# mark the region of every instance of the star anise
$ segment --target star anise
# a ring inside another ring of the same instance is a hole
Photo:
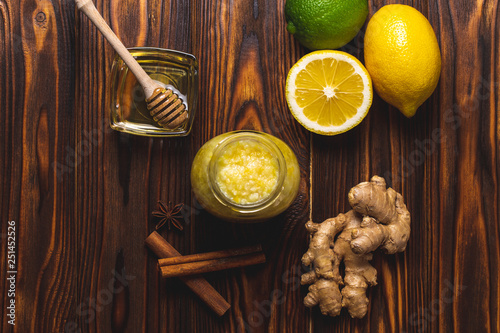
[[[181,232],[183,230],[183,226],[179,218],[182,218],[181,211],[184,205],[185,204],[178,204],[173,207],[170,201],[167,206],[162,202],[158,200],[158,206],[159,210],[152,212],[152,215],[161,219],[156,226],[156,230],[160,229],[166,225],[168,226],[168,230],[171,230],[172,225]]]

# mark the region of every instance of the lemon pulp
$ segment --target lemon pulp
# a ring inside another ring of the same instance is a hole
[[[228,199],[237,204],[251,204],[259,202],[268,198],[276,187],[278,182],[278,178],[279,168],[277,159],[264,147],[254,140],[242,140],[233,143],[228,146],[217,161],[216,183],[221,191]]]

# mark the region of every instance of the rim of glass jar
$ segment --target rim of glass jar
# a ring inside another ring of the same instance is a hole
[[[166,56],[174,54],[181,56],[185,58],[189,58],[190,60],[197,61],[196,56],[190,53],[185,52],[171,49],[156,47],[145,47],[139,46],[137,47],[132,47],[126,48],[130,51],[149,51],[151,56],[153,52],[158,56]],[[116,58],[120,58],[120,57],[117,53]]]
[[[209,164],[208,177],[209,175],[209,186],[216,199],[223,205],[237,209],[240,213],[249,214],[260,211],[272,205],[276,200],[283,186],[286,174],[286,161],[280,149],[271,139],[267,138],[265,133],[256,131],[234,131],[233,134],[223,139],[215,148]],[[238,204],[226,197],[222,192],[217,184],[215,177],[216,175],[216,162],[222,153],[230,144],[243,139],[247,139],[252,140],[264,145],[276,158],[278,165],[278,181],[272,192],[264,199],[254,203],[248,204]]]

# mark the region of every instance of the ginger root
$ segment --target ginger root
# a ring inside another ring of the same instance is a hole
[[[302,263],[307,266],[312,264],[313,270],[303,274],[301,280],[301,284],[310,284],[308,293],[304,300],[304,304],[309,307],[319,305],[321,312],[326,315],[333,316],[339,315],[342,308],[346,307],[352,318],[363,318],[366,314],[369,302],[366,296],[366,288],[376,285],[376,269],[368,263],[372,258],[371,252],[379,248],[388,254],[404,251],[410,234],[410,215],[403,201],[402,196],[391,188],[387,188],[384,178],[375,175],[370,181],[361,183],[351,189],[348,195],[349,203],[353,209],[348,212],[326,220],[321,223],[307,222],[306,228],[310,234],[310,242],[308,251],[302,256]],[[344,262],[345,271],[343,279],[340,272],[340,262]]]

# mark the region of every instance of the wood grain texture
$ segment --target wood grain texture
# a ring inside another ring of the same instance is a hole
[[[334,138],[313,138],[313,183],[312,207],[314,219],[318,221],[348,210],[347,192],[350,187],[376,174],[386,177],[389,184],[402,193],[412,215],[412,235],[406,252],[393,256],[376,255],[373,262],[378,272],[378,285],[370,290],[370,311],[365,319],[356,322],[344,316],[337,320],[322,318],[316,319],[314,331],[342,332],[348,330],[387,332],[437,331],[448,332],[499,332],[498,266],[499,262],[498,167],[498,42],[497,38],[498,2],[430,1],[397,1],[417,8],[428,18],[437,34],[442,53],[443,65],[440,83],[435,93],[410,121],[376,97],[368,117],[362,124],[346,135]],[[387,2],[373,0],[370,15]],[[361,57],[362,50],[351,46],[350,52]],[[332,198],[336,204],[329,207],[327,201]],[[477,311],[472,319],[471,310]]]
[[[302,305],[297,278],[300,270],[299,260],[306,245],[294,247],[296,236],[306,240],[302,225],[307,215],[308,186],[306,182],[309,164],[308,135],[291,117],[287,109],[284,94],[284,83],[291,61],[287,55],[294,52],[295,45],[284,28],[284,2],[271,3],[239,0],[230,2],[224,1],[200,1],[195,3],[195,12],[193,16],[193,36],[196,36],[193,52],[199,59],[201,96],[198,120],[192,134],[195,151],[207,140],[218,134],[237,129],[254,129],[272,133],[287,142],[297,155],[302,171],[303,181],[299,197],[287,214],[266,224],[254,225],[231,225],[214,219],[203,212],[193,217],[197,229],[193,242],[200,246],[199,251],[205,251],[261,243],[269,263],[260,267],[210,274],[214,279],[216,288],[226,293],[232,307],[231,312],[226,321],[218,323],[211,321],[208,327],[194,326],[195,331],[241,331],[256,332],[279,331],[307,331],[307,312]]]
[[[126,46],[155,46],[193,53],[199,60],[199,88],[198,111],[191,136],[178,139],[153,139],[118,133],[109,129],[107,88],[114,51],[70,0],[0,0],[0,155],[1,289],[7,292],[7,221],[16,221],[17,240],[16,327],[6,323],[8,295],[2,292],[0,332],[445,332],[500,332],[500,191],[499,187],[500,121],[500,9],[499,0],[369,0],[370,15],[387,3],[405,3],[418,9],[430,20],[442,51],[442,71],[438,89],[410,120],[376,96],[368,117],[357,128],[334,138],[308,134],[289,114],[284,94],[286,75],[293,64],[307,52],[285,30],[284,1],[252,0],[95,0],[96,7]],[[323,317],[317,308],[309,310],[301,303],[308,289],[299,285],[299,277],[306,269],[299,264],[308,242],[304,224],[310,217],[317,222],[349,210],[347,190],[375,174],[384,176],[391,187],[402,193],[412,215],[412,234],[406,252],[390,256],[376,253],[372,262],[378,272],[378,285],[369,289],[370,308],[365,319],[353,321],[344,310],[338,318]],[[290,209],[268,223],[240,225],[219,221],[200,208],[191,192],[189,170],[196,151],[211,137],[236,129],[255,129],[273,134],[289,144],[299,159],[302,179],[299,195]],[[267,259],[265,264],[203,275],[233,307],[220,319],[179,281],[159,278],[155,257],[142,245],[158,221],[151,215],[158,201],[184,203],[185,230],[161,233],[181,254],[200,253],[261,243]],[[363,32],[342,49],[363,60]]]
[[[73,265],[78,250],[76,246],[68,246],[76,241],[76,230],[72,228],[75,185],[71,178],[60,180],[60,172],[54,163],[63,159],[67,148],[73,147],[75,141],[71,134],[74,124],[73,110],[74,92],[74,50],[71,46],[74,40],[73,7],[67,3],[54,5],[49,1],[28,2],[2,1],[0,5],[2,31],[2,104],[2,164],[7,166],[2,175],[2,197],[6,199],[2,205],[2,233],[8,219],[16,221],[17,249],[16,301],[18,309],[15,327],[17,331],[57,331],[74,312],[74,290],[78,276],[77,267]],[[10,331],[13,327],[2,320],[3,331]],[[2,271],[2,287],[6,287],[4,283],[7,266]],[[6,309],[2,305],[2,318],[6,318]],[[2,304],[8,304],[4,293]],[[2,264],[7,253],[2,252]]]

